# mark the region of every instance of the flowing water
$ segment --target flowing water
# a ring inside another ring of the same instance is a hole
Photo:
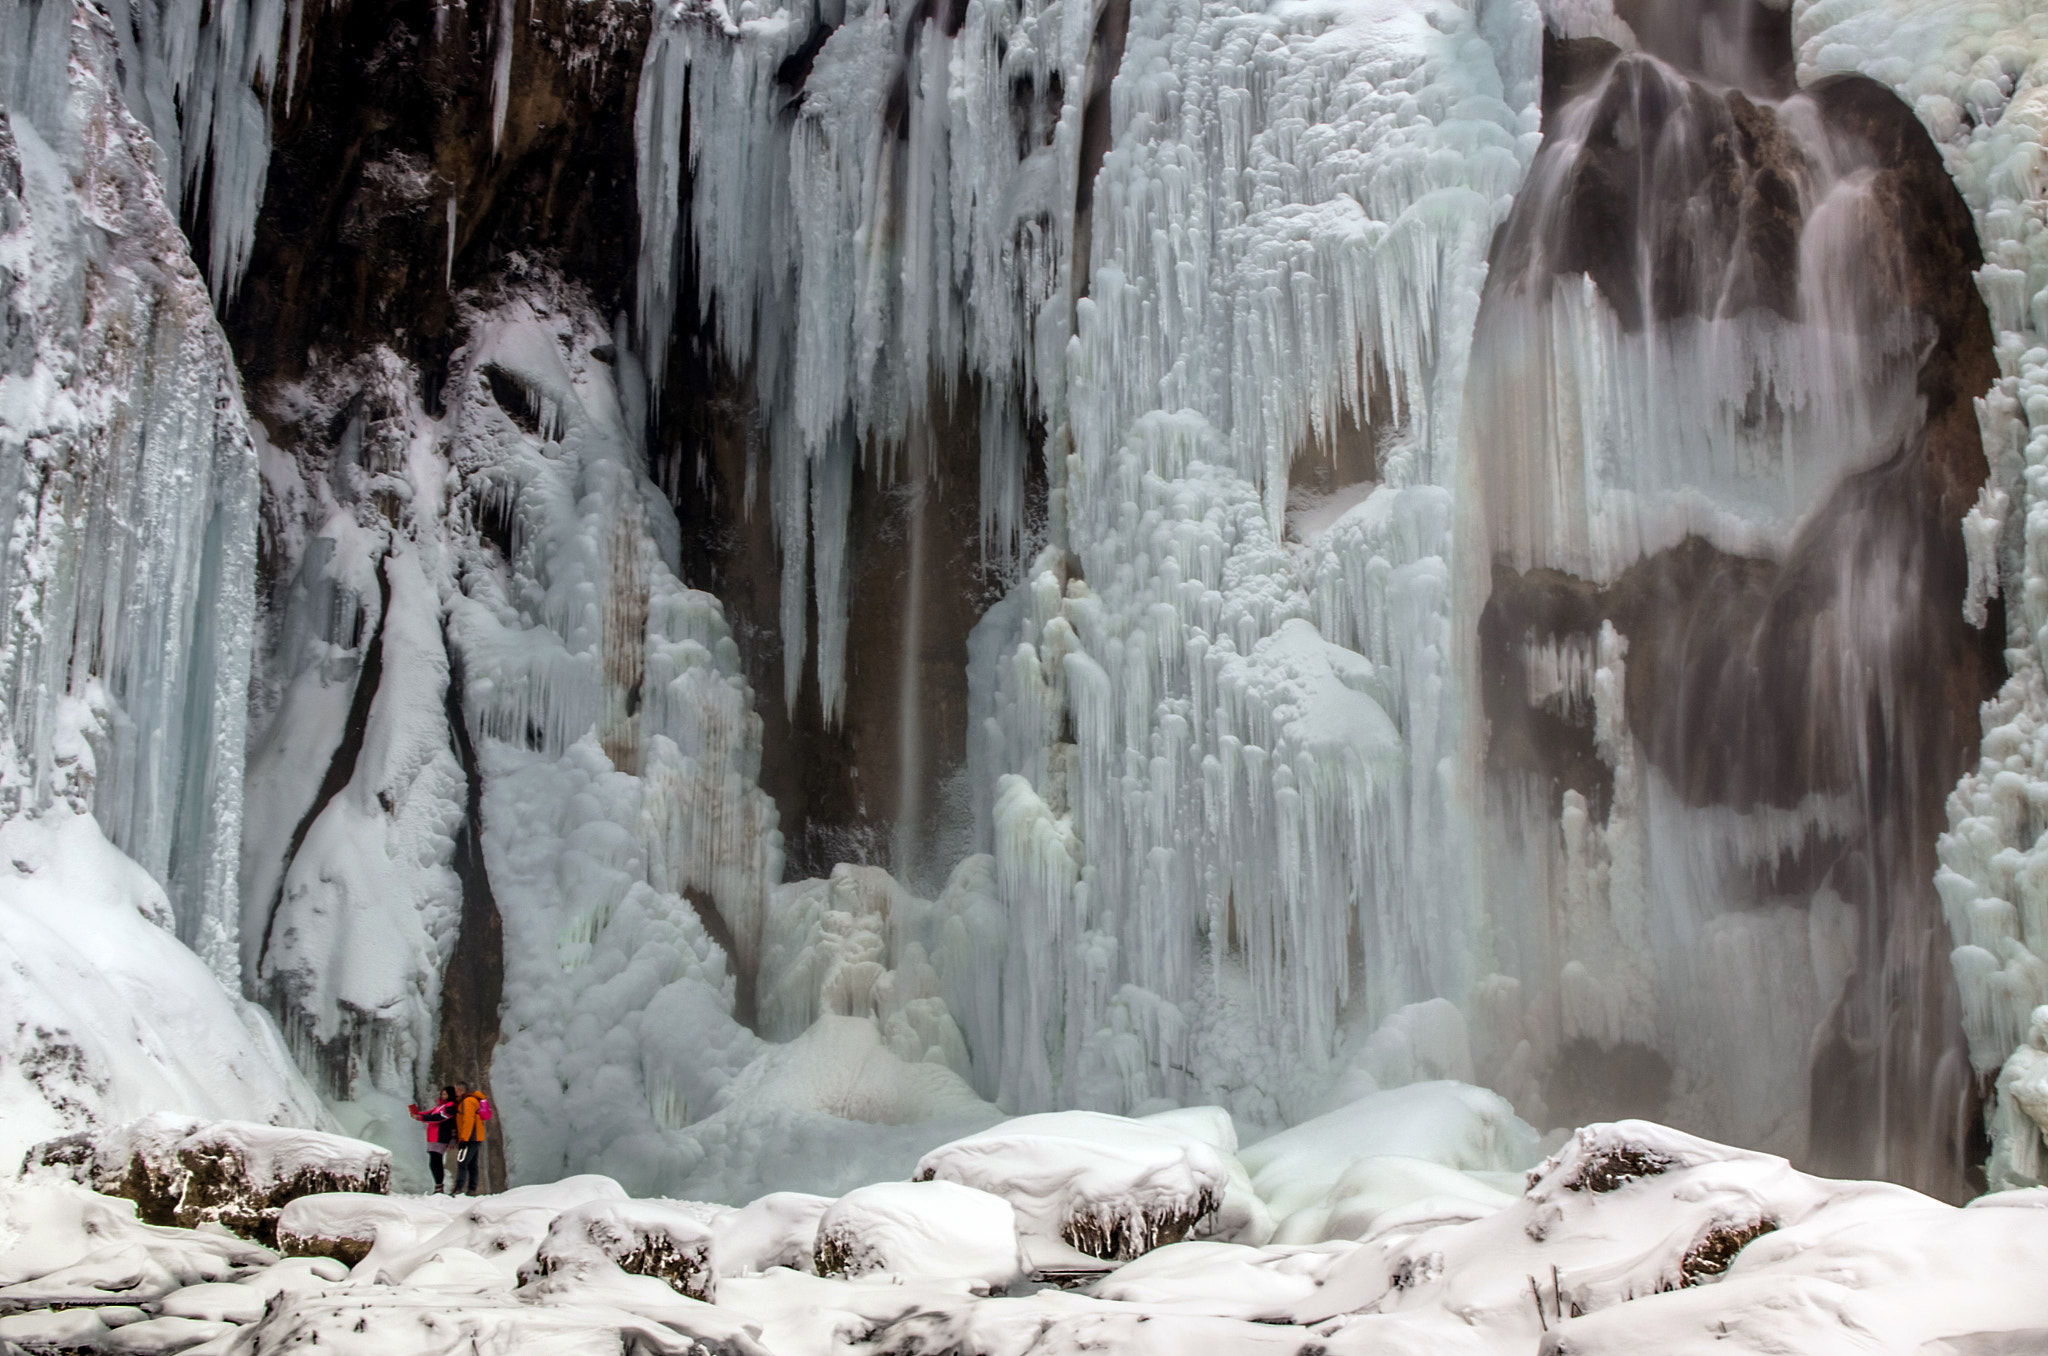
[[[1512,846],[1488,861],[1486,892],[1533,988],[1527,1019],[1555,1044],[1542,1090],[1554,1119],[1635,1112],[1854,1171],[1956,1191],[1974,1095],[1961,1050],[1932,871],[1942,803],[1970,756],[1985,634],[1965,624],[1961,482],[1984,474],[1956,364],[1989,349],[1967,276],[1926,244],[1942,207],[1912,200],[1879,90],[1852,81],[1784,97],[1768,50],[1769,11],[1661,6],[1632,16],[1649,52],[1550,49],[1562,97],[1492,261],[1467,410],[1474,455],[1467,507],[1490,552],[1479,634],[1488,835]]]

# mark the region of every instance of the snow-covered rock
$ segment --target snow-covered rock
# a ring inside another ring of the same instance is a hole
[[[268,1244],[276,1244],[279,1212],[298,1197],[330,1192],[382,1193],[390,1183],[391,1155],[375,1145],[333,1134],[233,1121],[201,1122],[162,1112],[96,1135],[74,1135],[38,1146],[29,1156],[29,1165],[68,1172],[100,1192],[134,1199],[145,1222],[193,1227],[212,1222]]]
[[[1127,1259],[1183,1238],[1220,1206],[1230,1176],[1228,1155],[1211,1143],[1161,1121],[1148,1122],[1087,1111],[1067,1111],[1021,1117],[930,1151],[918,1164],[918,1179],[956,1182],[1004,1197],[1016,1210],[1020,1232],[1059,1238],[1090,1256]]]
[[[557,1216],[537,1252],[533,1270],[542,1276],[589,1267],[593,1263],[609,1263],[629,1274],[654,1277],[692,1299],[709,1300],[713,1285],[712,1249],[714,1224],[723,1216],[734,1212],[728,1207],[662,1200],[593,1201]]]
[[[1584,1128],[1533,1172],[1522,1199],[1477,1221],[1384,1232],[1332,1267],[1317,1295],[1296,1308],[1296,1321],[1314,1322],[1348,1313],[1386,1314],[1425,1307],[1527,1323],[1532,1344],[1541,1331],[1533,1303],[1539,1299],[1549,1322],[1561,1314],[1587,1313],[1717,1277],[1746,1245],[1765,1234],[1816,1220],[1833,1229],[1876,1216],[1913,1216],[1926,1208],[1949,1209],[1905,1188],[1882,1183],[1828,1181],[1796,1172],[1781,1158],[1722,1146],[1646,1122],[1627,1121]]]
[[[133,1201],[100,1195],[70,1182],[44,1178],[0,1183],[0,1311],[51,1307],[153,1304],[170,1293],[201,1283],[233,1281],[276,1263],[275,1253],[216,1229],[204,1232],[141,1223]]]
[[[165,1316],[208,1321],[244,1324],[254,1321],[262,1315],[270,1292],[252,1285],[214,1282],[189,1286],[167,1295],[158,1303],[158,1312]]]
[[[396,1248],[408,1247],[444,1229],[464,1206],[453,1196],[404,1197],[362,1193],[340,1192],[303,1196],[285,1205],[276,1225],[278,1247],[289,1256],[330,1258],[350,1267],[361,1261],[380,1240]]]
[[[547,1184],[522,1187],[492,1196],[458,1199],[457,1208],[438,1229],[421,1226],[429,1222],[424,1210],[401,1227],[396,1220],[378,1224],[375,1244],[355,1269],[356,1273],[385,1284],[406,1284],[429,1266],[449,1266],[449,1255],[460,1252],[486,1261],[504,1287],[517,1285],[558,1217],[585,1204],[625,1202],[628,1196],[615,1180],[597,1175],[582,1175]]]
[[[819,1221],[814,1267],[820,1276],[861,1277],[878,1271],[908,1277],[962,1281],[982,1291],[1009,1285],[1022,1274],[1015,1210],[1003,1197],[951,1182],[930,1180],[910,1183],[882,1183],[856,1189],[829,1206]]]
[[[1515,1174],[1537,1161],[1537,1136],[1496,1093],[1462,1084],[1437,1081],[1374,1093],[1254,1144],[1239,1154],[1278,1224],[1274,1240],[1290,1244],[1356,1235],[1382,1211],[1426,1198],[1446,1198],[1444,1208],[1466,1218],[1500,1203],[1500,1177],[1491,1182],[1467,1174]],[[1387,1163],[1388,1158],[1411,1160],[1410,1167]],[[1428,1172],[1428,1163],[1451,1171]]]
[[[91,1307],[58,1310],[42,1309],[0,1317],[0,1340],[25,1347],[43,1349],[92,1349],[98,1347],[112,1331]]]
[[[186,1317],[164,1316],[121,1326],[112,1330],[100,1343],[102,1350],[147,1356],[183,1351],[231,1334],[236,1330],[237,1324]]]
[[[778,1192],[765,1195],[724,1217],[714,1225],[711,1258],[715,1272],[721,1277],[755,1274],[777,1266],[807,1271],[813,1264],[820,1218],[833,1202],[829,1197],[793,1192]]]
[[[629,1200],[609,1178],[582,1178],[465,1202],[433,1223],[374,1196],[303,1197],[296,1214],[374,1215],[377,1243],[351,1274],[330,1258],[276,1259],[223,1233],[140,1225],[128,1204],[52,1180],[0,1187],[0,1299],[0,1338],[22,1346],[246,1356],[309,1348],[370,1356],[428,1356],[454,1350],[713,1356],[813,1356],[850,1351],[987,1356],[1300,1356],[1587,1356],[1796,1352],[1801,1356],[2032,1356],[2048,1323],[2048,1189],[2002,1193],[1956,1209],[1896,1185],[1816,1179],[1768,1155],[1732,1149],[1642,1121],[1585,1127],[1527,1177],[1524,1191],[1473,1220],[1424,1209],[1383,1211],[1364,1237],[1300,1245],[1188,1241],[1157,1248],[1078,1291],[1023,1285],[1016,1211],[1003,1198],[949,1181],[878,1183],[829,1203],[793,1196],[732,1212],[686,1202]],[[621,1254],[653,1237],[719,1271],[712,1303],[688,1296],[669,1278],[622,1269]],[[1428,1188],[1457,1171],[1422,1158],[1375,1154],[1359,1160],[1374,1172],[1407,1171]],[[772,1258],[816,1218],[817,1254],[807,1273]]]

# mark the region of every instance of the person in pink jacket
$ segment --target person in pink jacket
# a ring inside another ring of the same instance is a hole
[[[441,1194],[444,1186],[444,1158],[446,1150],[454,1138],[454,1122],[457,1108],[455,1087],[443,1086],[438,1103],[424,1111],[416,1104],[408,1106],[413,1119],[424,1122],[430,1168],[434,1184],[433,1194]]]

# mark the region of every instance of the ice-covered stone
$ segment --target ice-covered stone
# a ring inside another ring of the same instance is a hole
[[[1005,1198],[952,1182],[931,1181],[882,1183],[856,1189],[832,1204],[820,1217],[813,1263],[819,1276],[863,1277],[874,1273],[962,1282],[984,1291],[1009,1285],[1021,1275],[1016,1212]]]
[[[404,1248],[441,1231],[464,1206],[453,1196],[406,1197],[366,1193],[338,1192],[302,1196],[288,1203],[279,1214],[276,1227],[278,1248],[289,1256],[333,1259],[349,1267],[361,1261],[382,1240],[396,1248]]]
[[[709,1301],[715,1280],[711,1255],[716,1224],[731,1208],[662,1200],[597,1201],[571,1209],[556,1218],[536,1254],[534,1269],[538,1275],[549,1276],[590,1266],[593,1262],[612,1264],[628,1274],[655,1277],[685,1296]]]
[[[1141,1121],[1082,1110],[1023,1116],[930,1151],[918,1164],[918,1179],[956,1182],[1004,1197],[1016,1209],[1020,1233],[1058,1238],[1091,1257],[1127,1259],[1186,1237],[1221,1205],[1230,1176],[1228,1155],[1210,1142],[1158,1121]]]
[[[807,1271],[813,1264],[819,1220],[832,1203],[831,1197],[792,1192],[775,1192],[761,1197],[725,1216],[714,1225],[711,1258],[717,1276],[752,1275],[778,1266]]]
[[[276,1244],[280,1211],[299,1197],[331,1192],[382,1193],[388,1185],[391,1163],[387,1150],[338,1135],[242,1122],[201,1122],[165,1113],[144,1118],[94,1136],[76,1136],[40,1145],[30,1156],[30,1165],[68,1170],[100,1192],[134,1199],[145,1222],[189,1227],[212,1222],[267,1244]]]

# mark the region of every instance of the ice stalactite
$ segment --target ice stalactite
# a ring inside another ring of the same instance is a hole
[[[0,19],[0,83],[9,127],[2,220],[8,343],[0,376],[0,498],[7,525],[0,563],[0,690],[9,742],[4,798],[9,811],[42,809],[60,797],[94,813],[112,841],[169,890],[179,934],[231,988],[241,980],[234,884],[242,805],[240,778],[254,606],[257,467],[235,369],[158,174],[158,147],[123,102],[121,29],[96,8],[48,1],[11,7]]]
[[[1975,279],[1991,315],[2000,376],[1977,406],[1992,476],[1963,526],[1972,554],[1972,608],[2004,595],[2010,679],[1983,710],[1983,756],[1951,796],[1937,882],[1955,949],[1952,954],[1974,1073],[1998,1092],[1989,1175],[1993,1185],[2026,1185],[2043,1179],[2001,1067],[2026,1058],[2033,1009],[2048,998],[2048,895],[2040,802],[2048,781],[2048,688],[2043,681],[2048,521],[2048,256],[2048,62],[2048,16],[2020,0],[1995,0],[1930,8],[1853,0],[1826,0],[1794,7],[1803,81],[1842,71],[1858,71],[1893,87],[1926,125],[1973,214],[1986,259]]]
[[[1457,7],[1297,25],[1215,4],[1134,9],[1092,213],[1091,269],[1064,378],[1066,559],[1048,556],[976,640],[987,714],[976,730],[982,774],[1022,774],[991,809],[998,899],[1016,922],[1006,983],[1005,1105],[1128,1108],[1156,1097],[1225,1096],[1242,1115],[1268,1123],[1312,1110],[1340,1069],[1344,1031],[1421,997],[1464,992],[1477,976],[1466,943],[1479,932],[1451,845],[1457,841],[1448,491],[1458,465],[1459,393],[1487,244],[1533,146],[1534,11],[1491,11],[1486,27]],[[1285,512],[1297,457],[1313,467],[1350,426],[1377,438],[1376,478],[1331,525],[1289,527]],[[1037,824],[1049,821],[1069,838],[1061,853]],[[1227,1008],[1233,1020],[1196,1023],[1190,1014]]]
[[[208,204],[203,220],[207,281],[217,298],[232,294],[248,264],[270,159],[270,103],[280,82],[292,85],[304,0],[232,0],[210,5],[191,0],[106,0],[113,77],[130,112],[148,128],[153,140],[147,151],[174,220],[192,203]],[[67,24],[73,5],[40,0],[15,7],[9,22],[8,57],[20,63],[29,103],[58,94],[64,64],[52,34]]]
[[[794,705],[807,650],[806,600],[814,579],[820,612],[816,666],[825,710],[842,707],[847,563],[845,530],[854,459],[869,459],[885,483],[921,481],[930,471],[915,432],[939,408],[956,404],[962,378],[977,383],[989,447],[1022,456],[1023,440],[993,425],[1037,407],[1040,366],[1057,361],[1066,337],[1064,251],[1071,220],[1088,13],[1056,3],[1011,10],[975,4],[948,18],[921,6],[877,2],[832,15],[805,0],[766,12],[671,0],[660,7],[642,75],[637,124],[642,222],[637,314],[642,352],[658,385],[677,309],[688,249],[723,360],[750,379],[767,420],[769,510],[783,555],[784,700]],[[1020,463],[986,479],[983,506],[991,544],[1021,540]]]

